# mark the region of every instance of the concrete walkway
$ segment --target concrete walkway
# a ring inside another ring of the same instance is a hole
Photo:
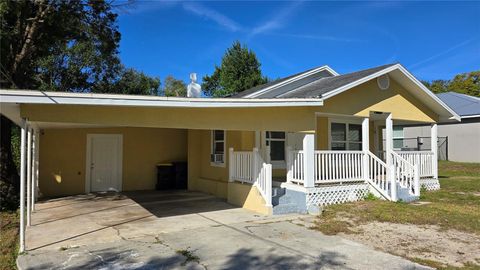
[[[46,202],[39,204],[33,218],[33,225],[27,231],[27,253],[18,257],[18,269],[205,269],[407,269],[429,269],[399,257],[377,251],[360,244],[335,236],[327,236],[307,228],[314,217],[308,216],[280,216],[266,217],[230,205],[221,200],[205,194],[192,192],[144,192],[136,193],[74,196]]]

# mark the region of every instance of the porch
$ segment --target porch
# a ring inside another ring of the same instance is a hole
[[[271,144],[259,143],[250,151],[237,151],[233,148],[229,148],[229,181],[249,184],[256,187],[265,201],[265,206],[273,209],[273,213],[284,213],[284,210],[274,211],[278,208],[290,208],[286,211],[307,212],[315,212],[319,206],[361,200],[370,193],[382,199],[393,201],[412,201],[418,199],[422,187],[428,190],[440,189],[437,171],[437,124],[431,124],[432,151],[402,151],[394,148],[394,121],[391,114],[374,112],[368,118],[340,115],[317,115],[328,119],[328,129],[317,128],[314,132],[295,133],[301,137],[301,144],[285,140],[285,168],[284,175],[272,176],[275,163],[272,153]],[[342,123],[360,123],[347,126],[346,130],[352,129],[349,135],[347,130],[343,134],[334,128]],[[319,150],[319,137],[328,137],[328,149]],[[287,203],[290,207],[282,207],[282,200]],[[383,141],[385,135],[385,145],[378,143]],[[397,125],[405,122],[396,120]],[[347,149],[356,147],[358,150]],[[374,130],[369,126],[373,124]],[[344,149],[339,150],[343,145]]]

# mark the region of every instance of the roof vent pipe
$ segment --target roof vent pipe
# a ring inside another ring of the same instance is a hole
[[[191,81],[189,85],[187,87],[187,97],[196,98],[202,97],[201,96],[201,86],[196,82],[197,80],[197,74],[195,73],[191,73],[190,76]]]

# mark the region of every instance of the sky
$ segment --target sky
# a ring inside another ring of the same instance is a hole
[[[138,0],[133,4],[119,9],[119,29],[122,35],[119,51],[122,62],[128,67],[132,67],[163,80],[168,74],[188,82],[190,73],[196,72],[200,81],[203,76],[213,73],[215,65],[219,65],[226,49],[237,39],[255,52],[260,62],[263,74],[272,79],[280,78],[315,67],[327,65],[342,74],[398,61],[421,80],[450,79],[457,74],[480,69],[480,2],[420,2],[416,1],[402,2],[344,2],[309,1],[297,2],[220,2],[142,1]]]

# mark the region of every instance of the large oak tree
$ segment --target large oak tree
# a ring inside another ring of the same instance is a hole
[[[17,1],[0,1],[0,87],[12,89],[35,89],[47,91],[103,92],[129,94],[156,94],[161,80],[122,66],[118,56],[118,49],[121,35],[118,29],[115,3],[99,0],[17,0]],[[11,145],[12,123],[1,115],[0,174],[0,205],[1,209],[17,207],[18,173],[13,160]]]

